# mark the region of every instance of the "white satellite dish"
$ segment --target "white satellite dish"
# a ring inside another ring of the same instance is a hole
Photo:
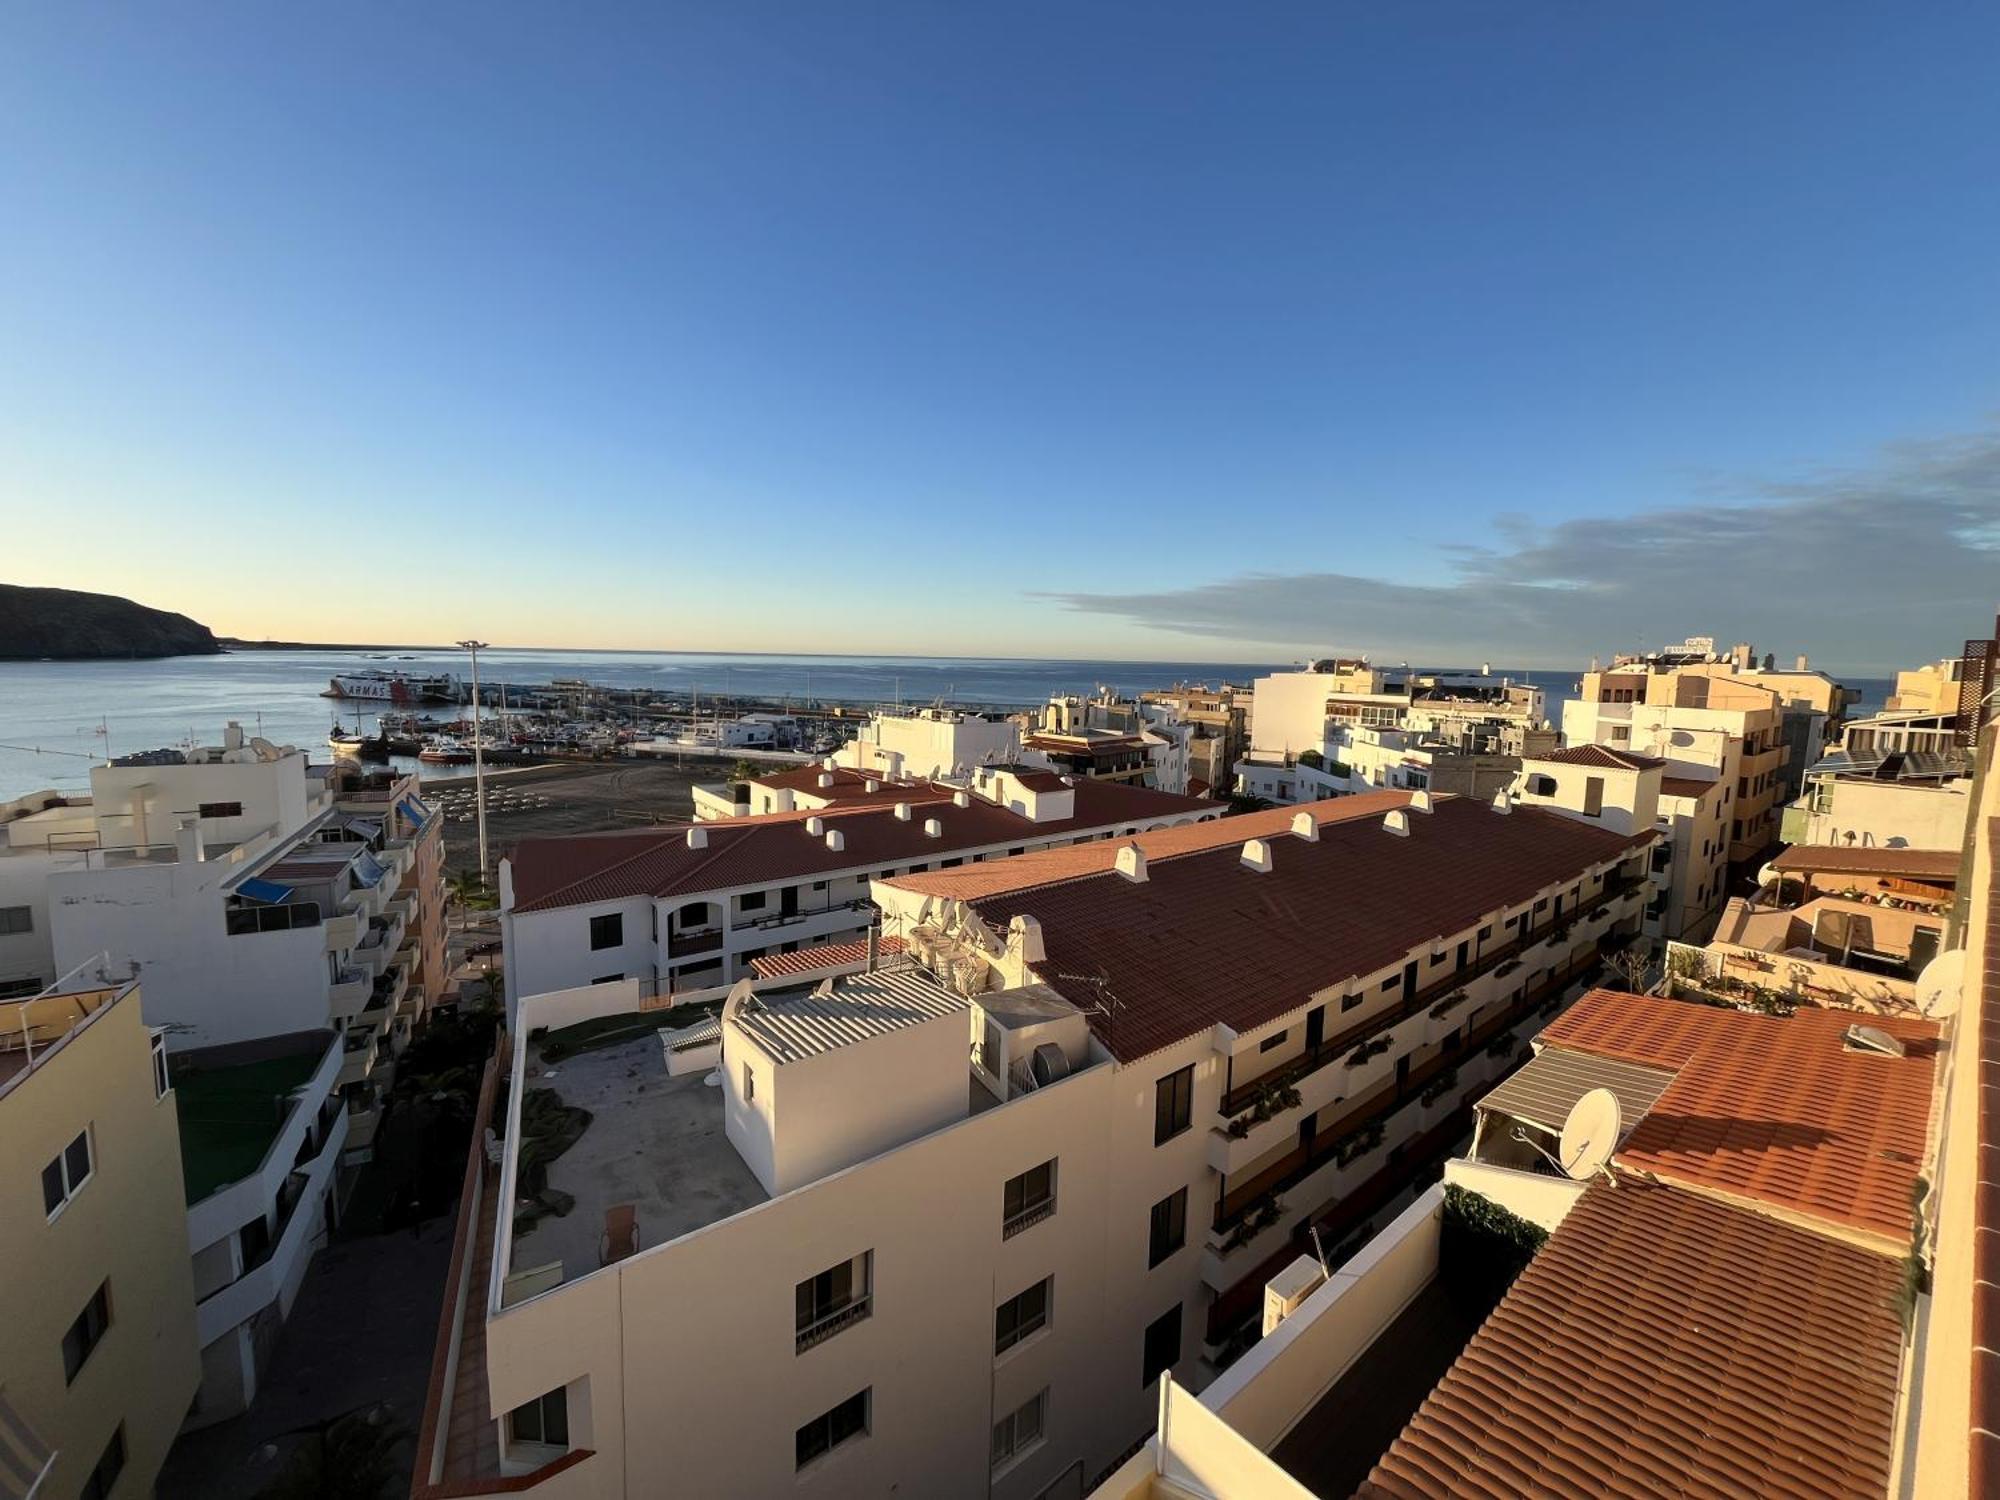
[[[1557,1164],[1571,1180],[1585,1180],[1603,1171],[1618,1142],[1622,1123],[1622,1111],[1616,1096],[1610,1089],[1600,1087],[1585,1093],[1570,1110],[1561,1133]]]

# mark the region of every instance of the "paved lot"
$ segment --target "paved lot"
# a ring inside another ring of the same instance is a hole
[[[641,827],[656,823],[684,821],[692,817],[692,785],[725,780],[734,761],[690,760],[685,767],[669,762],[632,762],[588,763],[540,768],[522,774],[488,775],[488,842],[495,860],[513,842],[523,837]],[[444,831],[446,864],[452,871],[469,870],[477,863],[477,825],[470,819],[472,782],[469,778],[458,784],[465,796],[440,799],[438,786],[427,787],[427,794],[444,806],[448,820]]]

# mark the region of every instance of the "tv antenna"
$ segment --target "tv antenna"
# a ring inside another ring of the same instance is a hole
[[[1570,1109],[1560,1134],[1557,1154],[1552,1155],[1518,1125],[1512,1133],[1513,1139],[1529,1146],[1571,1180],[1584,1181],[1601,1174],[1616,1187],[1616,1178],[1609,1168],[1609,1158],[1616,1148],[1622,1128],[1622,1110],[1616,1095],[1609,1089],[1600,1087],[1583,1094]]]

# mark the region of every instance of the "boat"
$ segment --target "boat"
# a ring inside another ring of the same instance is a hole
[[[459,681],[453,674],[441,673],[425,677],[415,677],[399,672],[373,670],[334,675],[322,696],[390,702],[403,705],[425,703],[456,703],[462,695]]]
[[[427,739],[417,757],[419,761],[428,764],[462,765],[473,763],[474,751],[464,742],[454,737],[441,735]]]

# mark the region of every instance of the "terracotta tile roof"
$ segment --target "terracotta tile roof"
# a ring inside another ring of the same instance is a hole
[[[1499,1500],[1503,1497],[1673,1497],[1677,1500],[1735,1500],[1746,1495],[1880,1500],[1888,1491],[1902,1334],[1895,1304],[1901,1261],[1690,1192],[1635,1183],[1590,1186],[1356,1493],[1363,1500]]]
[[[1660,795],[1698,799],[1718,792],[1722,786],[1721,780],[1705,780],[1672,776],[1662,776]]]
[[[917,802],[948,800],[957,788],[923,779],[890,780],[884,772],[842,767],[829,770],[818,763],[792,770],[753,777],[753,784],[772,790],[792,790],[835,805],[904,801]],[[820,777],[831,776],[832,786],[821,787]],[[875,783],[875,791],[867,790],[870,782]]]
[[[770,954],[750,960],[751,966],[759,978],[770,979],[796,974],[817,974],[826,971],[865,964],[868,944],[864,941],[823,945],[796,950],[790,953]],[[879,939],[878,956],[884,958],[902,953],[904,946],[902,938],[887,936]]]
[[[1907,1247],[1910,1237],[1913,1184],[1924,1168],[1939,1042],[1934,1022],[1804,1007],[1789,1017],[1772,1017],[1682,1001],[1597,990],[1585,996],[1542,1032],[1543,1044],[1675,1071],[1677,1076],[1626,1139],[1615,1161],[1684,1184]],[[1904,1043],[1908,1055],[1897,1058],[1846,1047],[1842,1034],[1857,1021],[1884,1030]]]
[[[1544,755],[1524,758],[1528,759],[1623,770],[1639,770],[1665,766],[1667,761],[1605,746],[1589,744],[1554,751]]]
[[[1970,1319],[1976,1341],[1971,1378],[1970,1493],[1973,1500],[1993,1500],[2000,1495],[2000,1352],[1993,1329],[2000,1328],[2000,1088],[1980,1087],[1977,1114],[1978,1181],[1974,1190],[1974,1283]],[[1978,1050],[1978,1076],[1983,1083],[2000,1075],[2000,818],[1988,818],[1980,836],[1992,857],[1992,869],[1984,895],[1985,953],[1967,956],[1979,963],[1983,975],[1969,967],[1966,979],[1968,1005],[1961,1035]],[[1987,750],[1986,775],[1994,774],[1994,752]],[[1965,1316],[1962,1304],[1948,1310],[1947,1315]],[[1976,1015],[1976,1031],[1969,1025]]]
[[[1933,849],[1799,845],[1785,849],[1771,863],[1776,870],[1801,872],[1875,875],[1955,883],[1962,855],[1956,849]]]
[[[1297,814],[1309,813],[1320,823],[1375,817],[1408,804],[1410,793],[1391,790],[1225,817],[1197,824],[1153,830],[1127,838],[1035,851],[1010,860],[895,877],[884,885],[964,900],[1039,887],[1112,870],[1119,849],[1134,843],[1144,851],[1150,865],[1166,859],[1227,847],[1238,848],[1249,839],[1288,833]]]
[[[698,825],[706,834],[705,848],[688,847],[686,825],[630,831],[522,840],[510,854],[516,913],[649,895],[662,898],[758,885],[840,871],[942,860],[967,849],[1010,845],[1190,815],[1214,816],[1217,804],[1128,784],[1080,781],[1071,818],[1039,822],[973,795],[967,808],[946,800],[917,805],[910,820],[897,819],[893,807],[879,804],[715,820]],[[843,833],[844,849],[833,850],[802,826],[816,816]],[[942,825],[939,838],[924,833],[929,819]]]
[[[1440,796],[1431,814],[1411,813],[1407,838],[1383,830],[1381,802],[1362,796],[1313,806],[1323,814],[1317,841],[1284,833],[1297,809],[1235,817],[1210,827],[1170,830],[1136,840],[1147,853],[1147,880],[1136,883],[1106,869],[1117,846],[1016,859],[986,881],[897,878],[894,886],[960,895],[990,924],[1003,929],[1017,913],[1039,920],[1046,957],[1037,972],[1079,1006],[1099,1002],[1099,986],[1059,976],[1101,976],[1115,1006],[1090,1024],[1118,1059],[1131,1062],[1220,1022],[1244,1032],[1307,1005],[1315,995],[1403,960],[1411,950],[1467,928],[1652,841],[1652,832],[1627,837],[1542,809],[1517,809],[1503,817],[1482,801]],[[1239,850],[1246,835],[1272,837],[1272,869],[1263,874],[1242,867]]]

